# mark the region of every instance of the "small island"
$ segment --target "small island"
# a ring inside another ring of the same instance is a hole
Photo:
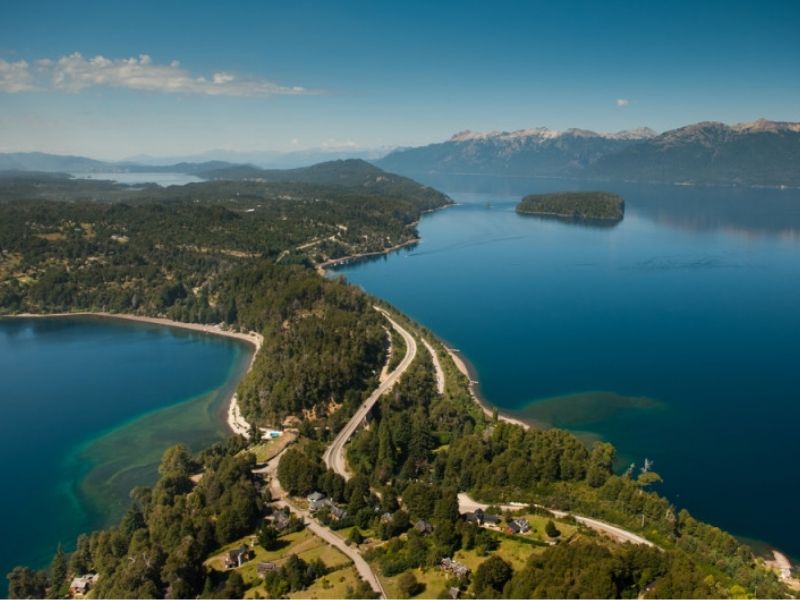
[[[615,194],[606,192],[560,192],[558,193],[538,194],[525,196],[516,207],[516,213],[582,221],[592,221],[615,222],[622,221],[624,214],[624,199]]]

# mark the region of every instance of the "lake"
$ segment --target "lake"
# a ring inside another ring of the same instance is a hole
[[[0,319],[0,406],[4,415],[0,425],[0,459],[5,481],[0,501],[4,524],[0,547],[0,569],[4,574],[19,563],[43,568],[49,561],[59,542],[71,549],[78,534],[109,525],[119,519],[129,504],[129,491],[136,485],[153,484],[162,450],[180,441],[196,451],[228,436],[223,420],[227,401],[250,362],[251,348],[236,340],[161,326],[90,317],[35,319]],[[4,576],[0,596],[6,591]]]
[[[419,226],[422,241],[415,247],[338,269],[336,273],[391,303],[459,349],[475,368],[484,397],[502,410],[541,424],[568,428],[588,440],[601,437],[618,447],[618,469],[650,459],[665,481],[659,490],[695,515],[741,536],[765,541],[800,559],[800,523],[794,518],[800,483],[796,462],[800,455],[800,309],[800,191],[788,190],[599,184],[539,179],[415,175],[418,179],[450,194],[460,205],[424,216]],[[540,191],[603,189],[621,194],[626,200],[626,218],[615,227],[597,227],[517,215],[513,208],[522,195]]]
[[[164,187],[174,185],[184,185],[190,183],[197,183],[203,180],[193,175],[182,173],[160,172],[94,172],[90,173],[72,173],[71,176],[81,179],[106,180],[114,181],[118,183],[130,185],[153,183]]]

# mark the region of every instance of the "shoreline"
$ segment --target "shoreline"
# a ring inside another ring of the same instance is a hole
[[[333,269],[338,266],[343,266],[352,262],[373,257],[377,257],[390,254],[403,248],[415,245],[421,241],[421,237],[414,237],[414,238],[381,251],[379,251],[350,255],[335,259],[331,259],[319,264],[315,265],[316,272],[325,278],[328,269]]]
[[[467,377],[469,384],[469,389],[470,395],[475,403],[481,408],[485,415],[492,418],[496,409],[497,413],[497,420],[520,426],[527,430],[535,427],[534,425],[521,419],[501,412],[500,408],[494,406],[480,393],[478,381],[472,377],[478,372],[467,361],[460,356],[460,351],[450,347],[442,342],[441,344],[449,355],[458,370]]]
[[[574,221],[579,223],[615,225],[624,220],[624,215],[618,218],[614,217],[585,217],[572,214],[538,211],[519,210],[518,208],[514,210],[518,215],[539,217],[565,221]]]
[[[372,257],[384,256],[400,250],[400,249],[418,244],[422,239],[420,235],[415,235],[413,238],[389,248],[383,250],[346,256],[335,259],[330,259],[321,263],[314,265],[314,270],[324,278],[327,274],[328,269],[334,269],[338,266],[342,266],[352,262]],[[409,227],[415,227],[420,223],[422,216],[452,207],[459,204],[451,199],[451,203],[431,209],[421,211],[420,218],[409,225]]]
[[[150,317],[131,314],[83,311],[40,314],[38,313],[22,313],[14,315],[1,315],[0,319],[6,318],[13,319],[35,319],[77,317],[90,317],[113,320],[142,323],[192,331],[234,339],[248,344],[252,349],[250,360],[247,369],[237,383],[252,370],[255,359],[263,344],[263,336],[256,332],[238,332],[225,329],[219,324],[214,325],[182,322],[160,317]],[[241,414],[235,390],[227,402],[227,408],[223,422],[229,431],[235,435],[243,435],[249,438],[250,425]]]

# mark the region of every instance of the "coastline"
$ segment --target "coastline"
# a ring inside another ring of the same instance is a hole
[[[459,371],[466,376],[469,382],[469,391],[473,400],[482,410],[488,417],[492,418],[496,409],[498,420],[511,424],[518,425],[526,429],[531,429],[533,425],[518,418],[502,413],[499,408],[492,406],[481,394],[478,387],[478,381],[472,376],[476,373],[474,368],[470,365],[459,355],[459,351],[442,343],[442,345]]]
[[[549,212],[543,211],[535,211],[521,210],[518,208],[514,211],[521,216],[530,216],[554,219],[565,221],[573,221],[581,223],[614,225],[619,223],[624,219],[624,215],[620,217],[591,217],[577,216],[573,214]]]
[[[328,268],[333,268],[366,258],[383,256],[399,250],[403,248],[418,244],[422,238],[416,234],[413,238],[384,250],[345,256],[335,259],[331,259],[318,264],[314,265],[316,272],[325,278]],[[450,198],[451,203],[431,209],[421,211],[420,215],[422,216],[459,205]],[[420,219],[408,225],[408,227],[415,227],[420,223]]]
[[[400,249],[418,244],[421,240],[421,237],[415,237],[407,241],[381,251],[379,251],[350,255],[335,259],[331,259],[322,263],[315,265],[315,269],[317,273],[324,277],[327,275],[327,269],[351,263],[362,259],[387,255]]]
[[[214,325],[182,322],[160,317],[149,317],[131,314],[83,311],[41,314],[37,313],[22,313],[14,315],[2,315],[0,318],[34,319],[74,317],[94,317],[106,319],[150,324],[204,333],[238,340],[247,344],[253,349],[245,375],[251,371],[256,357],[263,344],[263,336],[256,332],[238,332],[225,329],[219,324]],[[235,390],[229,399],[224,423],[233,435],[243,435],[249,438],[250,424],[242,417]]]

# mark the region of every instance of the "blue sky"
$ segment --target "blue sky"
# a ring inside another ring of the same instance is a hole
[[[0,6],[0,151],[40,150],[117,159],[142,153],[154,155],[186,154],[219,148],[246,151],[348,146],[361,147],[416,145],[442,140],[461,130],[508,130],[540,126],[556,128],[579,127],[607,132],[647,125],[659,131],[702,120],[749,121],[759,117],[800,121],[800,2],[382,2],[119,2],[47,2],[5,0]]]

